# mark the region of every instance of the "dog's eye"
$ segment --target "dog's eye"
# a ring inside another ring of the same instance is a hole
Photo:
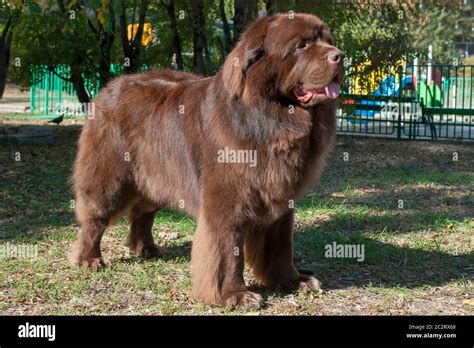
[[[298,50],[307,48],[308,47],[308,43],[306,41],[302,41],[300,42],[296,45],[296,49]]]

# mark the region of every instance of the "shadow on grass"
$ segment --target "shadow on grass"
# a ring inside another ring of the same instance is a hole
[[[323,290],[326,291],[342,289],[374,287],[389,289],[412,289],[426,286],[437,287],[453,281],[467,285],[472,279],[474,275],[474,255],[469,253],[456,255],[437,250],[427,250],[418,248],[402,247],[380,242],[360,235],[342,236],[335,233],[324,233],[310,226],[303,226],[301,231],[295,234],[295,268],[313,272],[316,278],[321,281]],[[325,258],[325,245],[333,245],[333,241],[338,244],[358,244],[364,246],[365,257],[363,262],[358,262],[356,258]],[[250,290],[260,293],[263,297],[286,296],[281,290],[266,289],[256,284],[251,284]]]
[[[439,286],[452,281],[458,281],[465,282],[473,276],[474,255],[468,253],[455,255],[444,251],[436,250],[435,246],[429,250],[385,243],[356,234],[346,236],[335,233],[323,233],[314,227],[304,226],[300,232],[295,234],[295,247],[296,253],[295,262],[298,268],[313,271],[318,279],[321,280],[325,289],[337,289],[351,287],[363,287],[372,285],[382,287],[399,287],[413,288],[426,285],[433,286]],[[326,246],[334,243],[364,246],[364,260],[359,263],[356,258],[333,258],[325,257]]]
[[[76,151],[76,141],[81,127],[72,125],[68,126],[53,126],[54,136],[53,144],[35,145],[18,144],[10,142],[0,146],[0,179],[2,186],[0,193],[0,240],[23,240],[32,242],[48,238],[54,238],[56,228],[65,227],[75,223],[71,201],[73,197],[68,180],[69,180]],[[48,124],[43,127],[52,127]]]
[[[469,189],[460,185],[454,189],[448,190],[442,187],[420,187],[414,188],[410,187],[398,188],[395,193],[391,188],[382,188],[369,190],[360,196],[342,195],[342,197],[315,197],[301,201],[297,206],[297,213],[302,217],[304,222],[310,219],[315,226],[321,227],[323,232],[334,231],[344,234],[356,232],[373,234],[382,231],[387,231],[391,233],[404,234],[436,229],[445,229],[454,224],[466,224],[474,218],[474,198],[469,193]],[[327,215],[322,219],[317,219],[320,214]],[[397,208],[401,200],[403,208]]]
[[[183,243],[175,243],[171,245],[161,246],[163,253],[159,258],[155,258],[147,259],[136,256],[128,257],[124,257],[114,261],[114,262],[129,264],[134,264],[138,263],[140,264],[145,263],[154,262],[158,259],[164,261],[173,261],[182,260],[183,262],[190,263],[191,248],[192,244],[190,241],[187,241]]]

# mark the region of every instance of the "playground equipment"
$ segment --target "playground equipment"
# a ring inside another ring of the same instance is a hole
[[[349,94],[357,96],[364,95],[370,96],[370,98],[359,98],[349,99],[344,102],[353,106],[349,113],[349,122],[358,122],[365,123],[376,117],[383,118],[390,118],[391,114],[384,111],[391,111],[391,107],[387,107],[387,102],[398,103],[408,103],[415,106],[409,113],[409,117],[421,117],[424,123],[426,119],[425,115],[429,116],[438,113],[442,119],[445,114],[460,115],[471,115],[473,103],[473,80],[472,67],[468,66],[452,65],[432,65],[433,57],[433,47],[429,44],[427,59],[428,63],[424,65],[418,65],[418,58],[414,57],[413,63],[409,65],[404,59],[399,61],[385,72],[375,71],[370,73],[365,84],[361,83],[357,71],[365,71],[372,62],[368,61],[357,67],[349,68],[349,72],[357,72],[351,77]],[[416,108],[417,103],[421,108]]]
[[[151,44],[152,43],[154,38],[153,33],[153,29],[151,23],[147,23],[149,22],[143,24],[143,32],[142,36],[141,43],[143,46],[147,46]],[[138,31],[139,26],[138,22],[133,24],[129,24],[127,27],[127,36],[129,41],[133,40],[135,37]]]
[[[377,74],[378,79],[370,74],[366,90],[360,87],[359,81],[353,77],[348,80],[352,88],[341,97],[342,101],[340,117],[340,132],[384,134],[388,135],[393,134],[401,139],[405,134],[408,138],[419,137],[469,139],[474,140],[474,112],[473,108],[474,74],[474,66],[462,65],[442,65],[418,64],[416,61],[409,65],[398,66],[398,70],[390,69],[384,74]]]
[[[423,100],[423,104],[431,107],[438,106],[442,106],[441,79],[439,71],[431,66],[420,66],[416,65],[416,59],[413,65],[407,66],[406,62],[402,60],[386,70],[386,74],[379,71],[372,71],[369,75],[364,84],[360,82],[360,77],[356,74],[351,77],[351,83],[350,94],[363,95],[363,94],[378,97],[390,97],[394,98],[403,97],[416,97],[417,100]],[[357,121],[358,117],[373,117],[378,115],[387,100],[379,100],[373,98],[365,100],[363,99],[358,102],[360,107],[354,109],[351,116]],[[353,70],[365,71],[370,64],[369,60]],[[345,103],[354,104],[350,99]],[[433,76],[439,77],[435,80],[431,80]]]
[[[423,105],[428,105],[431,107],[437,107],[443,105],[441,88],[438,85],[434,84],[429,85],[423,80],[416,81],[415,76],[403,76],[398,84],[394,75],[390,75],[382,80],[379,86],[371,93],[368,95],[375,96],[381,96],[397,98],[399,95],[406,96],[413,96],[415,92],[417,100],[424,101]],[[376,109],[371,110],[369,109],[355,109],[354,115],[359,116],[372,117],[376,115]],[[382,106],[383,101],[362,100],[360,104],[365,105]]]

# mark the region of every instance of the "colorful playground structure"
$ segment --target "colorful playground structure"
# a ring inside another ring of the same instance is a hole
[[[400,64],[388,69],[386,74],[371,73],[367,81],[362,85],[358,76],[352,76],[350,80],[350,86],[348,90],[348,95],[366,95],[376,97],[386,97],[390,98],[394,101],[398,98],[414,98],[424,107],[448,107],[466,109],[472,109],[473,101],[473,77],[466,77],[458,76],[457,72],[462,70],[460,66],[458,70],[455,66],[404,65]],[[375,106],[372,108],[366,107],[356,108],[353,113],[353,116],[367,117],[373,117],[377,115],[377,106],[382,106],[387,100],[383,98],[378,101],[374,98],[358,100],[360,105],[369,106]],[[346,99],[345,104],[355,104],[354,100]],[[450,73],[448,76],[445,76],[446,71]],[[377,85],[376,81],[380,81]]]
[[[401,61],[385,71],[378,71],[367,73],[370,62],[348,69],[347,88],[342,98],[341,112],[338,125],[341,132],[354,133],[366,133],[390,135],[395,135],[399,138],[407,138],[421,137],[434,139],[439,138],[454,138],[474,140],[474,66],[454,64],[449,65],[418,64],[415,58],[411,64]]]

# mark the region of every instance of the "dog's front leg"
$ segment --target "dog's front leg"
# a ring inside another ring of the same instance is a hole
[[[198,219],[198,224],[192,247],[191,268],[193,285],[191,296],[201,300],[208,304],[218,304],[247,310],[261,307],[263,303],[262,297],[256,293],[249,291],[245,284],[243,276],[244,264],[243,244],[244,240],[244,227],[227,214],[220,214],[213,211],[213,213],[202,213]]]
[[[246,258],[254,273],[254,276],[264,285],[269,288],[278,289],[290,292],[299,289],[307,291],[319,291],[321,287],[320,283],[310,272],[304,271],[298,271],[295,267],[293,261],[293,234],[294,214],[293,210],[289,210],[273,223],[267,226],[254,227],[247,233],[245,242]]]

